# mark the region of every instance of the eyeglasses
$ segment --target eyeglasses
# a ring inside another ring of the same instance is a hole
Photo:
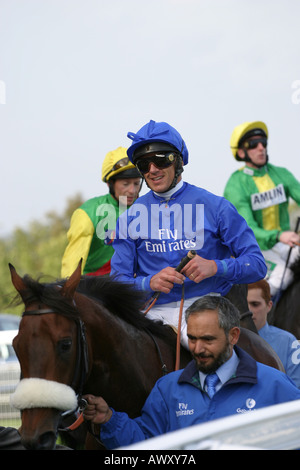
[[[267,146],[267,138],[263,137],[252,140],[249,140],[245,142],[244,141],[243,147],[252,150],[250,149],[255,149],[258,145],[260,142],[265,149]]]
[[[135,164],[138,169],[142,175],[149,172],[149,168],[150,164],[154,164],[158,169],[162,169],[166,168],[170,166],[174,163],[175,159],[175,154],[173,153],[167,153],[165,154],[157,154],[152,156],[146,157],[144,157],[135,161]]]
[[[130,161],[128,157],[124,157],[117,162],[115,164],[112,168],[105,176],[105,180],[107,180],[107,178],[111,173],[120,169],[121,168],[125,167],[130,164]]]

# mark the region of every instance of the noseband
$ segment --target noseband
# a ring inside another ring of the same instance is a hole
[[[78,396],[78,401],[80,401],[82,396],[83,388],[88,372],[88,353],[86,337],[85,331],[85,326],[81,319],[74,319],[77,326],[77,349],[76,366],[74,375],[73,380],[71,386]],[[27,310],[23,312],[22,316],[42,315],[47,314],[60,314],[50,309],[40,309],[36,310]]]

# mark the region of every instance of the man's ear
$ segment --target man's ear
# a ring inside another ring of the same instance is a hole
[[[273,304],[272,300],[270,300],[267,305],[268,309],[268,313],[267,311],[268,314],[272,309]]]
[[[229,340],[230,344],[234,346],[235,345],[237,344],[240,334],[240,328],[236,327],[233,327],[229,332]]]
[[[244,160],[245,156],[245,153],[243,149],[239,148],[237,151],[237,155],[240,156],[238,157]]]

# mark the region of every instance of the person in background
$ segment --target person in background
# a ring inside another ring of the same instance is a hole
[[[111,409],[103,398],[90,395],[84,396],[88,403],[84,411],[85,420],[90,421],[102,443],[109,449],[127,445],[169,432],[235,414],[251,412],[263,407],[300,399],[300,391],[286,374],[256,361],[236,345],[240,334],[239,321],[239,312],[229,300],[220,296],[204,296],[193,303],[186,312],[187,331],[190,351],[194,359],[182,370],[172,372],[158,380],[149,395],[139,417],[131,420],[126,413]]]
[[[156,122],[152,120],[135,133],[127,133],[132,142],[127,151],[130,161],[134,163],[151,191],[139,198],[118,220],[116,234],[113,244],[115,251],[111,264],[112,268],[111,273],[117,280],[132,284],[151,298],[155,294],[157,301],[146,314],[150,319],[162,321],[177,328],[182,303],[184,282],[184,310],[200,296],[213,292],[224,296],[233,289],[233,284],[247,284],[265,277],[267,271],[264,259],[252,231],[233,205],[223,198],[182,180],[183,167],[188,164],[188,150],[184,141],[178,131],[166,122]],[[197,253],[179,273],[176,268],[191,249]],[[181,342],[187,349],[186,325],[183,317],[181,332]],[[245,292],[245,302],[247,311],[247,297]]]
[[[231,136],[230,145],[233,156],[237,161],[244,162],[244,166],[231,175],[224,190],[224,197],[234,205],[252,229],[266,261],[268,268],[268,275],[267,279],[270,285],[272,298],[280,294],[280,290],[286,289],[293,279],[293,273],[289,268],[299,255],[299,247],[300,239],[299,234],[291,230],[290,223],[290,218],[288,210],[289,198],[293,199],[299,206],[300,202],[300,182],[286,169],[269,163],[267,147],[269,134],[266,124],[260,121],[246,122],[235,127]],[[288,266],[285,265],[291,248]]]
[[[286,374],[294,381],[298,388],[300,388],[300,342],[291,333],[268,324],[267,317],[272,308],[273,303],[271,299],[270,287],[266,280],[261,280],[259,281],[248,285],[248,295],[247,297],[249,309],[253,315],[253,320],[257,328],[259,335],[267,342],[268,342],[280,358],[285,369]]]
[[[75,270],[82,258],[82,273],[89,275],[109,275],[111,269],[110,264],[114,250],[112,244],[115,232],[116,222],[120,212],[125,211],[138,197],[142,180],[140,174],[128,158],[125,148],[120,147],[107,153],[102,166],[102,181],[107,183],[110,193],[90,199],[73,212],[69,229],[67,234],[68,242],[62,261],[61,276],[64,278],[70,276]]]

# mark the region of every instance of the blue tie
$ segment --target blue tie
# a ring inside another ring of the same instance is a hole
[[[216,391],[216,384],[218,383],[219,379],[216,373],[212,373],[214,374],[208,374],[206,378],[207,392],[210,398],[212,398],[214,395]]]

